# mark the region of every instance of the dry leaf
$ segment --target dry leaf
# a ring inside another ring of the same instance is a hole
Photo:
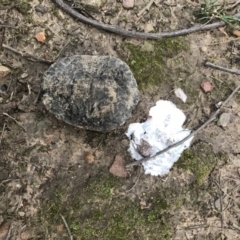
[[[1,224],[0,229],[0,239],[5,239],[9,230],[10,224],[9,222],[3,222],[5,223]]]
[[[137,150],[142,156],[146,157],[150,156],[152,151],[152,147],[146,140],[142,139],[140,141],[140,145],[137,146]]]
[[[222,32],[225,36],[229,37],[229,36],[225,31],[225,27],[221,27],[219,28],[218,28],[220,32]]]
[[[134,7],[134,0],[123,0],[122,3],[123,7],[126,9],[130,9]]]
[[[27,240],[32,238],[32,234],[30,232],[26,231],[24,232],[22,232],[21,235],[21,239],[23,240]]]
[[[179,98],[185,103],[187,99],[187,96],[186,95],[181,88],[179,88],[175,90],[175,95]]]
[[[118,177],[123,177],[123,178],[127,177],[127,173],[125,165],[125,161],[124,160],[121,156],[117,155],[114,162],[113,163],[109,170],[109,172]]]
[[[41,42],[45,42],[46,40],[46,36],[44,32],[40,32],[36,34],[35,37],[37,40],[37,41]]]
[[[62,224],[56,226],[58,232],[63,232],[64,228],[64,225]]]
[[[203,81],[201,84],[201,86],[205,93],[206,92],[210,92],[211,91],[213,87],[211,83],[208,81]]]
[[[90,163],[94,162],[94,157],[90,152],[86,152],[84,156],[85,161],[90,164]]]
[[[234,35],[238,37],[240,37],[240,31],[238,30],[233,30],[232,34],[233,32],[233,36]]]
[[[11,71],[10,69],[4,66],[0,66],[0,79],[1,79],[8,75]]]

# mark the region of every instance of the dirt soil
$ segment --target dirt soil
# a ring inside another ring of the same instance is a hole
[[[207,60],[225,67],[239,69],[240,49],[240,40],[233,35],[230,27],[195,33],[181,37],[155,40],[156,41],[129,38],[106,32],[85,24],[71,17],[49,0],[15,1],[3,0],[0,4],[0,64],[9,68],[11,72],[0,79],[0,239],[71,239],[70,235],[75,239],[225,239],[240,239],[240,94],[236,94],[221,112],[230,113],[230,120],[226,127],[220,127],[216,120],[196,135],[190,148],[186,150],[167,176],[157,177],[145,175],[141,165],[129,169],[127,178],[118,178],[109,173],[109,169],[118,154],[128,163],[133,161],[128,151],[129,141],[125,134],[130,123],[145,121],[149,110],[160,99],[170,100],[183,110],[187,117],[185,128],[195,129],[207,120],[216,109],[216,104],[226,99],[239,82],[239,76],[205,67],[203,63]],[[76,54],[101,55],[110,55],[118,57],[129,65],[138,83],[141,94],[141,99],[131,118],[122,126],[112,132],[102,133],[78,129],[59,121],[47,112],[41,101],[40,84],[44,73],[51,64],[32,59],[29,55],[52,62],[67,56],[71,56]],[[77,10],[97,20],[131,30],[150,32],[157,32],[188,28],[197,23],[193,13],[200,7],[200,1],[156,1],[139,18],[137,14],[148,4],[147,0],[136,1],[133,9],[127,10],[123,8],[120,0],[91,1],[99,3],[93,7],[76,1],[68,2]],[[174,90],[181,87],[189,99],[184,103],[174,95]],[[205,93],[200,86],[203,81],[210,81],[214,87],[211,92]],[[47,39],[43,42],[37,41],[35,35],[40,32],[44,32]],[[230,14],[238,13],[240,9],[237,4]]]

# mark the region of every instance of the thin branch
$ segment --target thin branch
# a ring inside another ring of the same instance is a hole
[[[62,53],[67,47],[69,45],[70,41],[67,41],[67,42],[59,52],[56,57],[54,62],[59,58]]]
[[[72,235],[69,227],[63,215],[60,215],[65,226],[67,230],[70,240],[73,240],[73,236]]]
[[[23,53],[7,45],[3,44],[2,43],[2,47],[15,53],[32,61],[36,61],[48,64],[52,64],[53,62],[54,61],[50,61],[43,59],[39,58],[27,53]]]
[[[205,66],[210,67],[223,71],[228,72],[233,74],[237,74],[240,75],[240,71],[239,70],[224,68],[226,67],[219,66],[209,62],[205,62]]]
[[[151,6],[155,0],[150,0],[148,3],[137,15],[139,18],[145,11],[149,11],[149,10]]]
[[[126,165],[126,167],[131,167],[148,161],[170,150],[171,149],[176,147],[182,144],[186,141],[191,138],[199,132],[209,124],[216,119],[216,118],[220,111],[222,107],[226,105],[229,101],[235,94],[240,88],[240,83],[228,97],[220,106],[218,110],[213,113],[211,117],[202,125],[196,130],[194,131],[189,135],[180,141],[158,152],[153,156],[151,157],[147,157],[137,161],[135,161]],[[229,69],[220,67],[220,66],[215,65],[213,65],[219,69],[226,71],[231,69]],[[234,71],[234,73],[240,75],[240,72],[238,71]]]
[[[238,230],[239,231],[240,231],[240,227],[235,224],[232,224],[232,227]]]
[[[237,1],[232,5],[226,8],[226,10],[230,10],[237,6],[239,3],[240,5],[240,0]]]
[[[23,128],[24,131],[27,132],[26,130],[21,123],[20,123],[14,118],[6,113],[3,113],[3,115],[8,117],[13,120],[16,124]]]
[[[4,133],[6,124],[4,123],[2,131],[0,141],[0,145],[3,138]]]
[[[12,224],[10,224],[7,236],[6,235],[6,240],[9,240],[11,236],[12,226]]]
[[[187,29],[177,30],[172,32],[152,33],[148,33],[133,31],[126,30],[113,25],[105,24],[92,19],[90,19],[84,16],[73,9],[68,5],[66,4],[61,0],[53,0],[57,5],[70,15],[85,23],[89,24],[100,29],[114,33],[130,37],[136,37],[148,39],[158,39],[166,37],[173,37],[180,36],[188,34],[199,31],[208,30],[224,26],[226,23],[222,21],[210,24],[204,25],[196,25],[192,27]],[[233,16],[236,17],[240,17],[240,12]]]
[[[140,178],[141,175],[142,165],[141,168],[140,168],[138,176],[136,181],[132,187],[125,192],[129,192],[134,189],[134,188],[137,184]]]
[[[18,28],[10,25],[0,25],[0,28],[11,28],[16,29]]]

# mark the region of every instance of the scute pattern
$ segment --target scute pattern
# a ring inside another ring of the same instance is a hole
[[[77,55],[70,57],[66,57],[55,63],[45,72],[42,83],[42,87],[43,95],[42,99],[44,104],[49,111],[54,114],[57,118],[75,126],[97,131],[108,131],[116,128],[121,125],[130,117],[132,112],[139,100],[139,93],[136,81],[131,71],[126,63],[115,57],[107,56],[99,56]]]

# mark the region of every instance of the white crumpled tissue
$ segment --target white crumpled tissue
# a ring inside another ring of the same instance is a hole
[[[163,100],[159,100],[154,107],[150,109],[148,118],[145,122],[141,123],[136,123],[130,124],[128,130],[126,134],[130,140],[130,144],[129,151],[133,159],[140,160],[145,157],[154,156],[158,152],[166,148],[188,136],[191,132],[190,130],[181,128],[186,118],[183,112],[179,109],[172,102]],[[173,165],[179,158],[181,154],[185,149],[189,147],[193,137],[192,137],[179,146],[175,147],[164,153],[155,157],[147,162],[142,163],[144,167],[145,174],[150,174],[154,176],[162,176],[169,173],[170,170]]]

